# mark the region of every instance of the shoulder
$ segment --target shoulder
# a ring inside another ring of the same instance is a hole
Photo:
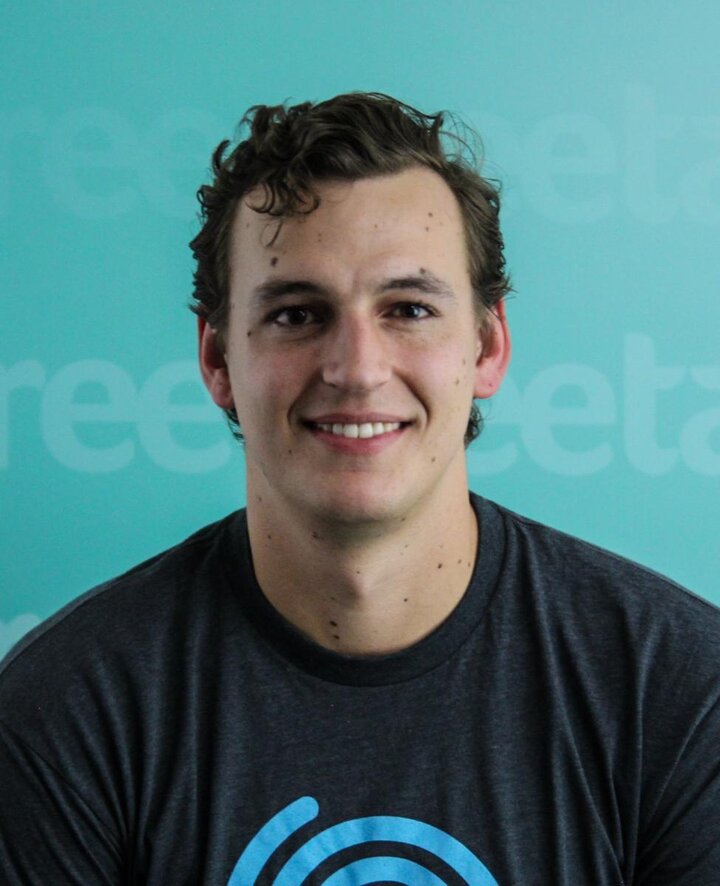
[[[569,642],[574,636],[589,647],[600,651],[621,647],[636,654],[657,656],[673,651],[676,661],[687,661],[688,654],[698,654],[720,671],[720,608],[664,575],[601,547],[530,519],[485,499],[482,512],[501,529],[500,535],[504,540],[502,573],[504,584],[515,587],[527,606],[544,618],[559,632],[565,632]],[[609,638],[616,642],[609,646]]]
[[[545,675],[546,685],[565,700],[566,710],[576,712],[589,705],[600,732],[629,729],[633,723],[647,736],[646,749],[655,748],[658,770],[675,764],[662,756],[669,747],[673,754],[686,745],[691,733],[716,735],[720,724],[720,609],[669,578],[628,559],[486,501],[482,511],[505,539],[492,616],[507,625],[507,647],[531,650],[526,660],[527,667]]]
[[[486,503],[500,515],[504,524],[509,556],[521,557],[541,578],[544,574],[554,584],[563,579],[576,588],[601,588],[610,593],[614,588],[622,592],[623,596],[639,601],[644,596],[651,595],[654,602],[665,601],[695,610],[712,619],[720,619],[720,608],[670,578],[646,566],[592,543],[519,514],[492,502]]]
[[[243,519],[243,512],[235,512],[222,520],[202,528],[180,543],[75,598],[23,637],[0,663],[0,695],[18,672],[18,679],[25,679],[29,673],[39,673],[78,657],[95,646],[108,654],[115,648],[131,649],[145,640],[162,637],[163,633],[177,628],[177,618],[191,619],[198,613],[197,604],[208,598],[205,589],[208,584],[220,589],[224,583],[217,578],[224,564],[221,550],[224,536],[232,525]]]

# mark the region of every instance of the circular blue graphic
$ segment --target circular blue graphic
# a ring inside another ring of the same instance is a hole
[[[349,820],[329,827],[307,840],[286,862],[275,879],[272,886],[299,886],[321,864],[336,853],[351,847],[372,842],[394,842],[421,848],[440,859],[473,886],[498,886],[497,882],[482,862],[459,841],[440,829],[417,820],[393,816],[374,816]],[[232,872],[227,886],[254,886],[265,864],[288,837],[317,817],[319,810],[318,802],[312,797],[303,797],[290,804],[270,819],[249,843]],[[325,882],[326,886],[364,886],[384,880],[412,886],[444,886],[443,881],[420,864],[400,857],[375,856],[353,861],[333,873]]]

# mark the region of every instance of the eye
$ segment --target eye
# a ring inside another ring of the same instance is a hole
[[[316,313],[308,307],[300,306],[288,306],[272,313],[268,319],[271,322],[283,327],[296,327],[305,326],[318,321]]]
[[[404,302],[393,306],[391,311],[392,315],[401,319],[414,320],[421,320],[435,315],[435,311],[429,306],[422,303],[410,302]]]

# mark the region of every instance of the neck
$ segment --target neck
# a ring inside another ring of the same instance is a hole
[[[477,522],[469,501],[466,480],[454,495],[441,494],[418,510],[383,522],[355,526],[293,513],[291,509],[272,506],[269,495],[255,495],[248,480],[248,524],[253,560],[258,582],[269,602],[293,625],[323,647],[342,653],[360,656],[386,654],[406,648],[433,631],[457,605],[470,581],[477,549]]]

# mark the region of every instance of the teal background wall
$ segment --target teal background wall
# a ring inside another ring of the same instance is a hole
[[[195,364],[195,320],[186,309],[193,270],[187,243],[197,229],[194,192],[207,175],[209,154],[250,104],[323,98],[353,89],[386,91],[427,111],[451,108],[481,132],[486,146],[486,171],[504,182],[507,252],[516,292],[508,307],[516,351],[509,380],[488,411],[487,428],[469,454],[472,488],[525,514],[640,560],[720,604],[720,510],[720,315],[718,246],[720,230],[720,11],[704,0],[500,2],[421,0],[276,0],[272,2],[34,2],[6,5],[0,43],[3,65],[0,117],[0,209],[2,329],[0,340],[0,652],[64,602],[244,503],[243,457],[200,383]]]

